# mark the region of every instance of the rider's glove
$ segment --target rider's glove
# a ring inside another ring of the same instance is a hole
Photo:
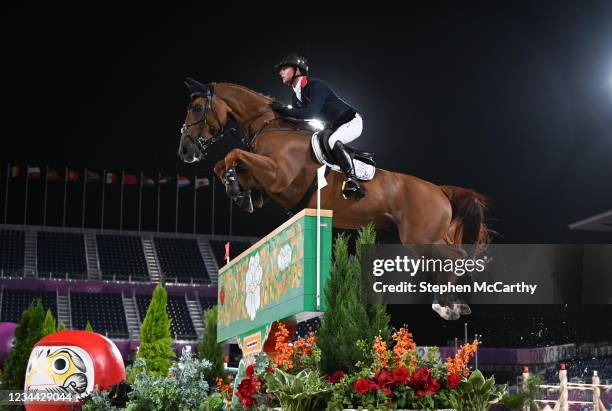
[[[278,101],[273,101],[271,105],[271,108],[272,110],[281,114],[286,114],[288,109],[284,104]]]

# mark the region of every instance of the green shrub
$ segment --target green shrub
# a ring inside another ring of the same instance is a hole
[[[132,390],[128,395],[130,399],[127,409],[132,410],[163,411],[167,410],[186,411],[192,411],[198,408],[205,400],[209,391],[209,386],[204,377],[209,370],[211,365],[207,360],[198,360],[188,349],[183,349],[180,361],[170,367],[168,376],[153,375],[148,369],[148,362],[142,358],[137,359],[134,366],[143,372],[138,372],[132,385]]]
[[[479,370],[475,370],[469,377],[467,381],[461,382],[453,393],[455,394],[451,403],[459,411],[487,411],[490,405],[500,401],[506,390],[506,385],[496,386],[494,376],[486,379]]]
[[[331,385],[320,377],[318,371],[314,370],[305,369],[294,375],[285,372],[277,368],[273,374],[267,374],[265,379],[269,393],[273,393],[280,403],[282,409],[286,411],[307,411],[320,409],[327,395],[331,390]]]
[[[172,346],[172,339],[170,331],[170,320],[167,311],[167,293],[164,287],[159,283],[155,289],[145,317],[141,326],[140,337],[140,347],[135,359],[145,359],[147,366],[147,371],[150,375],[157,376],[167,376],[175,356]],[[136,375],[142,371],[137,367],[133,367],[128,380],[132,383],[136,377]]]
[[[379,335],[386,341],[389,337],[389,318],[383,305],[364,305],[361,298],[361,281],[362,247],[375,244],[375,231],[372,223],[359,231],[356,246],[356,255],[349,255],[348,248],[348,236],[340,234],[336,239],[334,246],[334,258],[330,278],[324,291],[324,296],[327,309],[318,335],[317,344],[321,350],[321,371],[325,374],[331,374],[338,370],[352,372],[357,370],[356,363],[365,361],[359,350],[355,350],[355,341],[363,340],[370,344],[375,336]]]
[[[199,344],[199,358],[208,360],[211,364],[211,367],[206,376],[207,381],[212,387],[215,383],[217,378],[225,378],[226,374],[224,370],[224,353],[222,344],[217,343],[217,305],[205,312],[205,327],[202,339]]]
[[[48,309],[45,316],[42,329],[42,335],[45,336],[53,333],[56,332],[56,320],[52,313],[50,309]]]
[[[15,345],[6,359],[4,363],[4,374],[2,375],[3,389],[15,389],[22,390],[24,386],[27,363],[31,352],[34,346],[43,336],[43,325],[45,317],[45,312],[40,299],[36,299],[23,313],[15,331]]]

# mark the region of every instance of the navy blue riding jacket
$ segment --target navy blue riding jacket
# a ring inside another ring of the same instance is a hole
[[[286,108],[279,110],[279,113],[290,117],[305,119],[313,119],[315,118],[336,128],[345,123],[353,119],[357,110],[338,97],[331,87],[321,80],[308,76],[306,85],[301,90],[301,102],[293,91],[292,98],[292,104],[293,108]]]

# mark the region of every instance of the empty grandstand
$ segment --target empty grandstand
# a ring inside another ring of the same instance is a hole
[[[1,296],[2,300],[2,306],[0,318],[1,322],[18,322],[22,314],[34,300],[38,298],[41,300],[42,304],[45,309],[50,309],[56,318],[58,314],[57,309],[57,296],[55,291],[35,291],[29,290],[7,289],[3,287]]]
[[[233,257],[256,241],[256,238],[219,236],[212,240],[211,236],[170,233],[158,233],[13,225],[0,225],[0,320],[8,322],[18,322],[22,313],[36,298],[70,329],[84,329],[88,321],[95,331],[107,336],[117,342],[125,357],[129,359],[137,344],[140,326],[148,308],[152,290],[157,282],[165,282],[168,292],[168,311],[171,321],[171,331],[178,344],[193,343],[202,336],[203,324],[202,311],[213,306],[217,298],[216,281],[219,262],[224,263],[219,251],[229,240]]]
[[[162,238],[158,237],[154,239],[155,247],[161,268],[164,274],[166,281],[210,284],[211,280],[207,270],[201,253],[195,239],[175,238]]]
[[[21,275],[24,267],[24,231],[16,229],[0,229],[0,276],[6,276]]]
[[[82,233],[73,233],[51,232],[39,231],[37,234],[37,250],[38,272],[38,277],[62,278],[83,279],[87,279],[87,272],[85,252],[85,247]]]

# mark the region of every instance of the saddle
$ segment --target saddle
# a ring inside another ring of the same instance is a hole
[[[329,137],[333,132],[333,130],[327,128],[316,133],[319,145],[322,149],[327,161],[332,163],[334,158],[332,153],[332,149],[329,145]],[[371,165],[375,167],[376,165],[373,159],[374,153],[364,151],[345,145],[346,150],[352,156],[353,160],[357,159],[361,161]]]
[[[334,131],[327,128],[316,132],[312,136],[311,144],[313,152],[315,156],[321,165],[326,165],[336,171],[341,171],[339,166],[335,165],[331,147],[329,147],[328,138]],[[376,168],[375,162],[373,158],[374,153],[364,151],[345,145],[347,151],[353,160],[356,176],[359,180],[366,181],[372,180],[374,176]]]

